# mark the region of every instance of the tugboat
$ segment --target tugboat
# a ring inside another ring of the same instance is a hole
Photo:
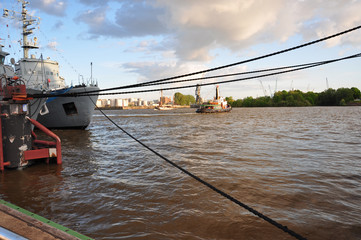
[[[216,95],[214,99],[214,100],[204,103],[203,103],[199,106],[201,107],[196,110],[196,113],[216,113],[229,112],[233,109],[232,108],[223,97],[220,97],[219,92],[219,87],[217,84],[216,91]]]
[[[37,40],[35,36],[33,42],[26,37],[34,32],[31,31],[35,28],[28,28],[37,23],[37,19],[29,15],[25,6],[30,2],[21,0],[22,4],[21,20],[23,24],[23,41],[24,57],[15,64],[15,74],[25,79],[25,84],[30,93],[34,93],[30,90],[40,86],[41,90],[45,90],[49,93],[56,95],[66,93],[74,93],[79,94],[91,91],[95,91],[99,90],[98,85],[91,80],[91,84],[83,84],[75,86],[67,86],[64,79],[59,74],[59,66],[58,62],[49,59],[37,58],[33,55],[29,56],[28,50],[33,49],[38,49]],[[44,107],[40,106],[41,110],[37,120],[42,124],[48,128],[74,128],[85,129],[90,123],[98,96],[68,97],[59,97],[49,98]],[[4,17],[11,17],[17,13],[4,8]]]

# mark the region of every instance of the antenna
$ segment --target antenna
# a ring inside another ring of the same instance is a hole
[[[17,0],[22,3],[22,12],[20,13],[11,10],[5,9],[3,11],[3,17],[5,17],[13,19],[18,19],[22,22],[22,26],[23,44],[22,42],[23,54],[24,58],[28,58],[29,56],[29,50],[32,49],[38,49],[37,43],[37,39],[35,36],[34,41],[35,42],[29,41],[28,40],[28,35],[34,34],[33,33],[34,27],[32,28],[27,28],[30,26],[34,24],[39,25],[40,23],[40,19],[39,17],[31,16],[27,13],[26,5],[30,3],[24,0]]]
[[[269,89],[271,99],[273,97],[271,89],[271,86],[269,84]]]
[[[93,86],[92,70],[93,63],[91,61],[90,65],[91,63],[91,74],[90,81]]]
[[[326,85],[327,89],[329,89],[329,85],[327,77],[326,78]]]
[[[277,91],[277,84],[278,78],[276,78],[275,89],[275,94]]]
[[[260,82],[263,92],[264,92],[264,96],[266,96],[266,89],[265,89],[261,80],[258,81]]]

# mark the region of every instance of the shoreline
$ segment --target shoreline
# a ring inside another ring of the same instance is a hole
[[[97,110],[99,109],[102,110],[121,110],[138,109],[155,109],[156,106],[128,106],[126,107],[98,107],[94,109]],[[174,105],[169,106],[172,108],[178,109],[183,108],[190,108],[189,104],[188,106]]]

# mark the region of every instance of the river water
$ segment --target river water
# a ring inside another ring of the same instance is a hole
[[[193,109],[181,109],[169,111],[139,110],[105,111],[113,121],[147,145],[177,164],[242,202],[309,239],[361,239],[361,107],[308,107],[304,108],[249,108],[233,109],[232,113],[208,115],[195,114]],[[87,130],[59,130],[53,131],[62,138],[63,162],[62,166],[39,164],[20,170],[7,170],[1,175],[0,198],[45,217],[95,239],[294,239],[287,234],[197,182],[128,137],[96,111],[92,122]]]

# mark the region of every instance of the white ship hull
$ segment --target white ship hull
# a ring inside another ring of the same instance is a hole
[[[85,129],[90,123],[94,112],[95,106],[98,96],[83,96],[81,97],[63,97],[49,98],[46,104],[48,111],[50,112],[44,115],[39,115],[38,120],[43,125],[48,128],[70,128]],[[68,92],[65,88],[66,93],[78,93],[99,90],[98,86],[78,86],[69,89]]]

